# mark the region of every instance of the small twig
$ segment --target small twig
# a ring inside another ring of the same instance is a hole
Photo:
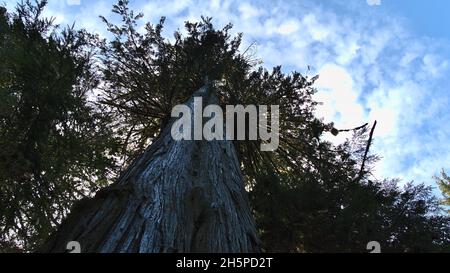
[[[242,54],[244,57],[247,52],[249,50],[257,44],[255,40],[254,42],[251,43],[245,50]]]
[[[368,124],[369,123],[365,123],[364,125],[357,127],[356,127],[352,129],[341,129],[337,131],[339,132],[346,132],[359,130],[367,126]]]

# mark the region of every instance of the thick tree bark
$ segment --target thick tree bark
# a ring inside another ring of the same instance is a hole
[[[259,243],[235,149],[231,141],[202,141],[173,140],[170,133],[172,120],[159,137],[123,174],[116,183],[98,192],[95,197],[78,203],[67,218],[41,249],[42,252],[65,252],[68,241],[79,241],[82,252],[254,252],[259,251]],[[202,96],[204,102],[212,103],[216,99],[208,87],[203,87],[192,96]],[[192,108],[193,98],[186,104]]]

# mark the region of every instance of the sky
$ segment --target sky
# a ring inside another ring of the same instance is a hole
[[[242,48],[247,48],[251,44],[256,43],[254,54],[269,69],[276,65],[282,65],[284,72],[297,71],[307,75],[320,75],[316,85],[318,91],[314,98],[324,104],[317,108],[317,114],[327,122],[334,122],[338,129],[354,128],[367,122],[372,123],[377,120],[372,151],[382,157],[372,174],[376,178],[401,178],[403,183],[413,180],[435,186],[432,176],[438,174],[443,168],[450,172],[450,79],[449,75],[450,65],[450,0],[343,0],[247,1],[219,0],[205,1],[185,0],[165,1],[131,0],[131,6],[137,11],[143,12],[145,21],[156,23],[162,15],[166,17],[165,36],[171,38],[174,30],[182,29],[185,20],[198,21],[201,15],[212,17],[215,27],[220,28],[231,22],[235,33],[243,32],[244,38]],[[76,23],[76,25],[106,37],[105,28],[97,16],[101,14],[110,19],[113,0],[101,1],[73,0],[50,0],[44,15],[55,17],[55,22],[62,25]],[[337,137],[328,137],[335,142],[343,141],[349,135],[341,134]],[[1,0],[11,9],[17,1]]]

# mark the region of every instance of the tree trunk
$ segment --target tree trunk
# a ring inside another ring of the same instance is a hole
[[[231,141],[182,140],[178,141],[173,140],[170,132],[173,119],[162,132],[160,137],[123,173],[116,183],[98,192],[94,198],[84,200],[76,204],[68,217],[39,251],[46,252],[65,252],[68,241],[78,241],[81,246],[81,252],[139,252],[144,253],[167,252],[259,252],[259,242],[251,213],[248,199],[235,149]],[[217,100],[211,88],[205,86],[195,93],[187,104],[192,109],[193,96],[202,96],[207,105]]]

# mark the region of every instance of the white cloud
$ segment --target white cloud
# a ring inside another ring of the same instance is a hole
[[[250,4],[248,3],[243,3],[239,5],[238,9],[240,13],[240,16],[245,20],[247,20],[258,16],[262,14],[262,11],[256,8]],[[218,3],[215,4],[218,6]]]
[[[438,76],[444,71],[448,68],[448,60],[441,60],[439,56],[432,54],[426,54],[422,59],[423,65],[422,69],[430,74],[434,77]]]
[[[67,4],[70,5],[81,5],[81,0],[67,0]]]
[[[328,120],[334,121],[343,127],[354,127],[360,123],[365,119],[365,115],[363,109],[358,101],[359,93],[354,88],[354,83],[352,78],[348,71],[343,67],[333,64],[325,64],[319,72],[320,77],[315,84],[319,91],[315,98],[319,101],[324,102],[323,106],[318,107],[318,114],[323,116]]]
[[[366,0],[367,4],[371,6],[377,6],[381,5],[381,0]]]
[[[290,20],[288,21],[283,23],[278,27],[277,32],[283,35],[287,35],[295,32],[298,31],[299,27],[299,23],[295,20]]]

